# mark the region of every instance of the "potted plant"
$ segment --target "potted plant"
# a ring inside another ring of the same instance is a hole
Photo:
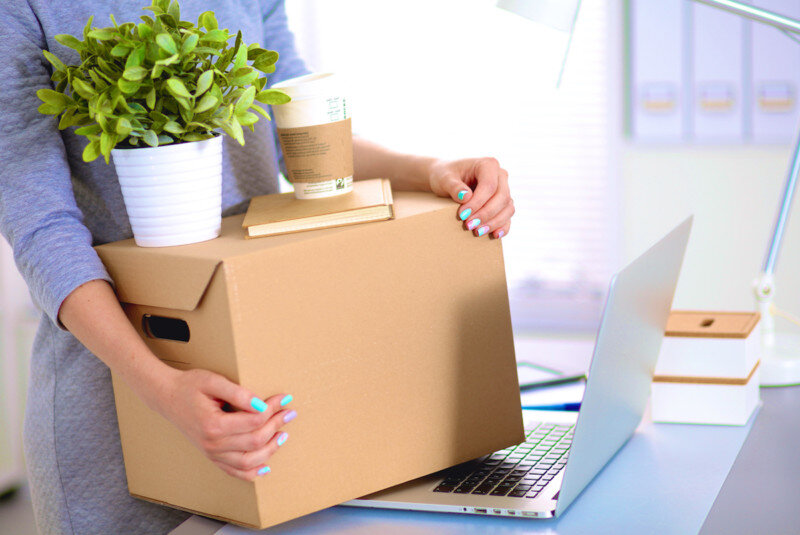
[[[288,102],[290,97],[278,90],[266,89],[266,74],[274,72],[279,53],[243,43],[241,31],[235,34],[219,27],[213,11],[202,12],[196,24],[181,20],[178,1],[155,0],[147,9],[153,16],[141,16],[142,22],[118,24],[111,14],[112,27],[95,28],[90,17],[83,31],[83,41],[71,35],[56,35],[56,41],[80,53],[80,65],[66,65],[50,52],[42,51],[52,66],[55,89],[39,89],[40,113],[60,116],[59,129],[78,127],[74,132],[88,139],[82,158],[89,163],[101,156],[114,162],[137,246],[164,246],[198,242],[218,237],[221,221],[222,131],[244,145],[243,127],[251,128],[261,117],[270,120],[268,113],[255,102],[274,105]]]

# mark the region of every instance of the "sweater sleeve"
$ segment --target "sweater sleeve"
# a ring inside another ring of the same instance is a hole
[[[284,0],[262,0],[262,14],[264,33],[263,48],[277,51],[279,56],[275,72],[268,76],[269,86],[288,79],[306,74],[310,72],[296,51],[294,36],[289,29]],[[287,176],[283,155],[278,139],[274,119],[271,124],[275,143],[275,152],[282,173]]]
[[[262,0],[262,10],[264,38],[263,48],[274,50],[279,53],[279,59],[274,73],[268,75],[270,85],[295,77],[310,73],[305,64],[298,54],[295,45],[294,35],[289,30],[284,0]]]
[[[0,77],[2,84],[0,91],[0,231],[12,247],[16,264],[27,283],[34,301],[59,328],[58,313],[64,299],[81,284],[98,279],[112,281],[92,246],[92,236],[82,221],[82,214],[75,201],[66,153],[56,118],[40,114],[37,110],[40,102],[35,92],[41,88],[52,88],[49,66],[41,52],[46,46],[40,25],[25,0],[4,0],[0,5]]]

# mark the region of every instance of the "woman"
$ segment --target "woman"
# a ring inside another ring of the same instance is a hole
[[[25,446],[38,529],[44,533],[167,533],[186,518],[186,513],[131,498],[127,491],[110,379],[110,369],[129,385],[147,404],[177,426],[213,463],[232,476],[247,479],[268,476],[269,459],[286,439],[284,429],[295,416],[289,393],[251,392],[218,375],[201,370],[179,371],[164,364],[148,349],[128,321],[114,295],[110,278],[91,246],[132,237],[114,168],[101,160],[86,164],[80,157],[86,141],[71,131],[59,131],[53,118],[38,113],[37,89],[51,87],[49,67],[40,50],[48,49],[68,65],[79,61],[75,52],[56,43],[55,34],[79,34],[91,14],[99,27],[110,12],[120,21],[134,21],[142,14],[137,4],[124,0],[81,0],[65,3],[42,0],[4,0],[0,6],[0,75],[0,229],[13,248],[16,262],[43,314],[34,345],[25,429]],[[355,178],[390,177],[395,190],[421,190],[452,198],[463,225],[477,236],[500,238],[507,233],[514,208],[509,194],[507,173],[491,158],[448,161],[397,154],[362,139],[354,140]],[[225,140],[223,200],[224,216],[244,212],[251,197],[278,191],[279,152],[271,126],[262,120],[243,146]],[[257,42],[280,53],[277,69],[269,78],[270,84],[306,73],[288,29],[282,0],[228,0],[213,3],[221,27],[242,29],[246,42]],[[182,19],[193,20],[209,6],[198,0],[184,0]],[[221,400],[240,410],[235,412],[222,412]]]

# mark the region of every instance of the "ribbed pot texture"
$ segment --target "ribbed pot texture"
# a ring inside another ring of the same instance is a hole
[[[143,247],[157,247],[181,245],[209,240],[219,235],[221,225],[222,137],[218,135],[212,139],[155,147],[112,150],[112,155],[136,244]]]

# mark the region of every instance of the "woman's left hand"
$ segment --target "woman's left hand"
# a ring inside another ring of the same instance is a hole
[[[457,214],[459,219],[464,222],[465,229],[473,231],[475,236],[489,235],[498,239],[508,234],[510,226],[510,221],[515,211],[509,188],[507,171],[503,169],[495,158],[487,157],[451,161],[435,160],[430,167],[430,186],[432,191],[439,196],[448,196],[460,204]]]

